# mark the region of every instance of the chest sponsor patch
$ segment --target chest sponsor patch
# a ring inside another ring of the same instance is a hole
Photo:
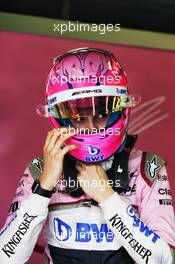
[[[120,190],[120,194],[129,195],[127,196],[132,195],[136,193],[136,184],[132,185],[134,186],[129,186],[121,191]]]
[[[67,241],[70,239],[72,239],[76,242],[88,243],[92,240],[95,240],[97,244],[98,243],[102,243],[106,242],[109,243],[113,242],[114,238],[114,233],[108,227],[106,223],[99,224],[95,223],[80,222],[76,223],[75,229],[69,224],[63,221],[58,217],[54,217],[53,222],[54,220],[54,231],[56,239],[60,242]]]
[[[167,195],[171,196],[172,195],[171,190],[170,190],[166,188],[160,188],[159,190],[158,188],[158,193],[161,195]]]

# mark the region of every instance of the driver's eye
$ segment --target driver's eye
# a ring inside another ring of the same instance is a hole
[[[105,112],[104,114],[100,114],[96,116],[100,119],[102,119],[107,117],[107,114]]]
[[[75,122],[83,122],[84,121],[84,117],[80,117],[75,119],[74,118]]]

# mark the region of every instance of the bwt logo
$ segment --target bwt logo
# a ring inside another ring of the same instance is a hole
[[[151,236],[151,240],[153,243],[157,243],[155,242],[160,238],[157,234],[152,231],[154,230],[149,229],[149,227],[144,224],[135,214],[135,210],[130,204],[127,208],[127,213],[132,219],[133,217],[133,226],[139,229],[140,232],[144,234],[144,236],[149,237]]]
[[[100,161],[104,160],[104,155],[99,155],[101,156],[96,156],[90,157],[86,156],[84,160],[87,162],[93,162]]]
[[[77,242],[82,242],[86,243],[91,241],[94,237],[97,243],[105,242],[104,241],[104,240],[108,243],[113,242],[114,238],[114,233],[108,228],[107,224],[101,224],[99,228],[96,223],[88,224],[90,223],[77,223],[76,226],[75,230],[72,230],[71,226],[64,222],[59,218],[55,216],[54,221],[54,232],[56,237],[58,241],[66,241],[70,239],[72,236],[76,243]]]
[[[100,148],[89,145],[87,146],[88,152],[90,155],[98,155],[100,152]]]

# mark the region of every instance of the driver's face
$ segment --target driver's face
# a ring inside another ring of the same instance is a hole
[[[81,118],[74,119],[70,119],[75,128],[86,128],[90,130],[94,129],[94,128],[96,129],[105,128],[107,123],[108,117],[109,119],[109,114],[100,114],[96,116],[81,117]]]

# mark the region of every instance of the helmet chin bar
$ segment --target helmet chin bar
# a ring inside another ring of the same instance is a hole
[[[111,113],[106,125],[106,128],[109,128],[110,127],[116,122],[120,119],[123,113],[123,111],[116,111],[118,112]]]
[[[115,153],[120,153],[125,147],[127,140],[128,135],[126,131],[126,134],[124,136],[123,141],[119,148],[113,153],[108,157],[105,159],[101,161],[97,161],[89,162],[83,161],[76,158],[70,154],[68,153],[67,155],[72,159],[75,161],[79,161],[77,162],[87,165],[100,165],[104,162],[106,162],[110,159],[112,158]]]

